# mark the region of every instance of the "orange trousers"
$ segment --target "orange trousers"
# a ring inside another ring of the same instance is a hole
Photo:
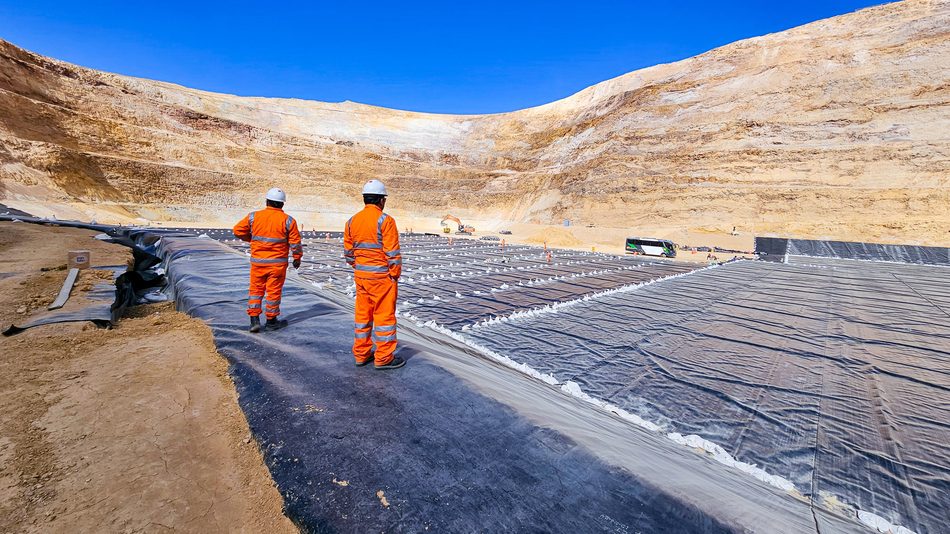
[[[280,312],[280,304],[283,286],[286,278],[287,264],[268,265],[252,264],[250,270],[250,282],[248,300],[248,316],[261,316],[263,304],[265,314],[268,319],[279,317]]]
[[[398,283],[389,277],[378,279],[355,279],[356,287],[356,296],[354,322],[354,334],[353,353],[356,360],[361,363],[370,358],[373,346],[375,342],[375,365],[385,365],[391,362],[397,345],[395,309],[398,291]]]

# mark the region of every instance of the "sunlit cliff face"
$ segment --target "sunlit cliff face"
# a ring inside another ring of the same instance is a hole
[[[881,238],[947,244],[950,233],[950,2],[909,1],[869,9],[758,38],[741,41],[684,61],[631,72],[545,106],[497,115],[460,116],[413,113],[346,102],[337,104],[285,99],[235,97],[90,70],[41,57],[0,40],[0,202],[79,207],[95,205],[100,217],[172,219],[177,210],[205,210],[209,219],[255,203],[270,184],[279,183],[300,208],[345,212],[356,205],[358,188],[367,177],[382,177],[393,192],[393,205],[417,215],[459,214],[468,217],[547,223],[566,219],[620,228],[635,220],[658,226],[728,230],[735,226],[760,233],[778,232],[806,237]]]

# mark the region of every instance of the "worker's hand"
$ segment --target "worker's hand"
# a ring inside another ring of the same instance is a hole
[[[390,276],[391,280],[394,282],[398,283],[399,279],[399,277],[396,277]]]
[[[294,258],[292,264],[295,269],[299,269],[299,268],[301,264],[301,260],[297,258]]]

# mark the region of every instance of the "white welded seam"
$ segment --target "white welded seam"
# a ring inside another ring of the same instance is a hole
[[[497,353],[481,345],[466,337],[443,326],[438,324],[433,320],[422,322],[408,312],[401,312],[400,315],[408,319],[415,321],[418,326],[425,327],[438,332],[451,338],[506,366],[518,371],[533,378],[538,379],[550,385],[557,385],[558,381],[552,375],[541,372],[523,363],[519,363],[507,357]]]
[[[716,264],[684,273],[680,273],[658,278],[635,284],[628,284],[598,292],[592,293],[579,298],[555,303],[527,310],[522,310],[480,321],[468,326],[463,327],[463,331],[480,328],[519,319],[526,319],[554,313],[585,303],[613,295],[631,292],[652,284],[691,275],[699,272],[720,267]]]
[[[861,523],[882,533],[893,534],[916,534],[916,532],[900,525],[896,525],[878,515],[862,510],[857,510],[857,517]]]
[[[455,340],[491,359],[530,377],[559,388],[562,393],[594,405],[652,433],[656,433],[680,445],[704,454],[718,463],[735,469],[762,482],[785,491],[798,497],[802,495],[792,482],[784,477],[770,473],[755,464],[739,461],[718,444],[694,434],[686,435],[670,431],[662,425],[647,420],[610,403],[585,393],[577,383],[570,381],[563,383],[559,382],[554,375],[545,373],[496,352],[476,342],[464,334],[451,330],[431,320],[422,322],[409,313],[403,312],[401,316],[414,321],[418,326],[431,329]],[[917,534],[912,530],[892,523],[880,516],[846,504],[860,523],[881,533],[894,534]],[[846,502],[842,499],[838,499],[842,503]]]
[[[658,433],[679,444],[697,450],[702,450],[718,462],[737,469],[766,483],[789,492],[797,492],[793,483],[786,478],[769,473],[755,465],[739,461],[727,453],[722,447],[696,435],[683,436],[674,432],[666,432],[662,425],[649,421],[620,407],[585,393],[577,383],[570,381],[563,383],[559,382],[554,375],[542,372],[524,363],[520,363],[483,346],[464,334],[449,329],[432,320],[421,322],[409,313],[403,312],[401,316],[415,321],[418,326],[431,329],[462,343],[493,360],[533,378],[538,379],[550,385],[559,387],[561,392],[601,408],[616,415],[622,419],[653,433]]]
[[[492,287],[487,290],[490,293],[495,293],[521,287],[535,287],[547,285],[566,280],[570,280],[580,278],[584,278],[622,271],[641,269],[641,266],[626,266],[616,269],[603,269],[599,270],[585,271],[563,275],[553,276],[546,278],[534,278],[510,284],[506,283],[496,287]],[[472,294],[484,294],[486,290],[482,290]]]
[[[694,434],[685,436],[675,432],[666,434],[667,438],[681,445],[702,450],[712,456],[714,460],[722,464],[733,467],[761,481],[789,492],[797,491],[794,484],[783,477],[771,474],[756,465],[738,461],[719,445]]]
[[[463,262],[459,262],[434,265],[426,265],[412,269],[406,271],[409,284],[422,284],[432,280],[452,279],[459,278],[466,279],[484,274],[516,272],[525,273],[538,271],[539,272],[552,267],[568,266],[587,262],[587,260],[576,260],[564,262],[556,262],[551,264],[532,266],[508,267],[502,262],[485,262],[485,266],[473,267],[467,271],[447,273],[441,272],[450,267],[469,265]],[[502,267],[492,267],[488,263],[502,263]],[[626,269],[626,266],[616,270]],[[529,280],[544,280],[540,278]],[[566,277],[571,275],[560,275]]]
[[[935,267],[947,269],[950,268],[950,265],[939,264],[904,262],[892,260],[835,257],[821,256],[810,256],[786,254],[785,263],[792,266],[800,266],[815,267],[819,264],[789,263],[789,260],[793,258],[804,258],[822,260],[834,260],[847,262],[848,261],[866,263],[878,263],[892,265],[918,267]],[[838,264],[846,266],[848,264]],[[836,264],[830,264],[832,267]]]
[[[695,451],[700,451],[718,463],[735,469],[762,482],[800,497],[801,493],[789,479],[769,472],[755,464],[739,461],[718,444],[694,434],[684,435],[662,425],[645,419],[620,407],[587,394],[576,382],[570,381],[561,384],[553,374],[545,373],[496,352],[475,341],[463,333],[454,331],[431,320],[423,322],[409,312],[403,311],[396,314],[415,322],[418,326],[428,328],[458,341],[489,358],[530,377],[559,388],[562,393],[596,406],[650,432],[660,434],[671,441]],[[890,522],[881,516],[849,506],[859,523],[883,533],[898,534],[917,534],[912,530]],[[638,284],[634,284],[595,294],[599,297],[620,292],[628,292],[659,281],[683,276],[719,266],[711,266]],[[594,294],[588,297],[560,303],[561,307],[553,310],[551,306],[543,308],[549,313],[562,309],[565,305],[588,301]],[[838,501],[844,503],[844,499]]]

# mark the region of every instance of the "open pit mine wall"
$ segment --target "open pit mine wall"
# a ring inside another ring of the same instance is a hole
[[[95,71],[39,56],[0,40],[0,198],[55,203],[96,203],[111,206],[117,217],[146,215],[143,206],[192,206],[212,212],[256,203],[263,186],[279,181],[305,208],[351,210],[361,182],[368,177],[386,178],[398,205],[417,215],[434,216],[450,211],[465,218],[551,223],[565,219],[608,226],[637,226],[729,230],[733,225],[757,233],[942,244],[950,221],[950,78],[950,2],[912,0],[867,9],[778,33],[734,43],[690,59],[640,70],[596,85],[555,103],[509,113],[467,116],[423,114],[357,104],[231,96]],[[149,218],[172,218],[170,213],[151,210]]]

